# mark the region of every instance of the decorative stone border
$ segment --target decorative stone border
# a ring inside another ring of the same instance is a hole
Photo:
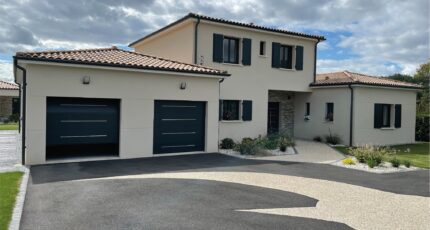
[[[13,208],[12,218],[9,226],[9,230],[19,230],[24,204],[26,193],[28,182],[30,170],[26,167],[21,165],[17,165],[10,167],[0,168],[0,173],[7,172],[23,172],[24,174],[22,178],[18,193],[16,199],[14,209]]]
[[[244,159],[252,159],[268,157],[277,156],[290,155],[294,155],[298,153],[294,147],[287,147],[287,151],[283,152],[278,149],[272,150],[263,150],[265,151],[269,154],[267,155],[243,155],[231,149],[221,149],[218,151],[222,154],[223,154]]]
[[[354,160],[355,164],[353,165],[344,165],[341,160],[331,163],[331,165],[356,170],[366,171],[367,172],[380,174],[389,173],[405,172],[412,171],[423,170],[420,168],[414,167],[412,166],[408,168],[402,165],[398,167],[397,168],[392,166],[391,163],[387,162],[382,162],[381,165],[371,168],[366,164],[362,163],[359,163],[355,157],[349,157]]]

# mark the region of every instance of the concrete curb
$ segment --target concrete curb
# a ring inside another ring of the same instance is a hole
[[[13,210],[12,217],[9,227],[9,230],[19,230],[24,204],[26,193],[28,182],[30,170],[26,166],[17,165],[16,166],[5,168],[0,169],[0,172],[15,172],[19,171],[24,173],[23,177],[22,178],[20,186],[19,191],[16,198],[15,205]]]

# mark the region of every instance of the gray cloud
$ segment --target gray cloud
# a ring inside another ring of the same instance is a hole
[[[327,68],[332,69],[338,64],[340,69],[355,67],[350,64],[356,62],[361,69],[372,64],[385,65],[386,62],[395,63],[405,71],[411,69],[429,58],[429,4],[427,0],[404,1],[400,0],[383,0],[379,1],[369,0],[282,0],[238,0],[234,1],[224,0],[209,1],[175,0],[158,1],[124,0],[120,1],[112,0],[101,1],[91,0],[20,0],[14,1],[0,0],[0,56],[11,55],[17,51],[37,49],[65,49],[107,46],[114,44],[125,45],[183,16],[189,12],[195,12],[228,19],[302,31],[341,31],[352,34],[341,39],[339,43],[330,42],[329,47],[334,49],[338,47],[349,49],[359,57],[351,60],[320,60],[319,69]],[[376,68],[384,74],[396,71],[391,64]]]

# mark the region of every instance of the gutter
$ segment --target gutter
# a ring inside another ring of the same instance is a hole
[[[317,70],[316,72],[317,66],[317,47],[318,43],[322,40],[318,39],[315,45],[314,50],[314,82],[316,82],[316,75],[317,73],[316,74]]]
[[[349,146],[352,146],[353,140],[353,117],[354,99],[354,93],[353,88],[351,84],[349,84],[348,87],[350,90],[351,95],[350,98],[350,118],[349,141]]]
[[[197,53],[198,39],[198,27],[200,23],[200,18],[197,18],[197,21],[195,25],[194,36],[194,64],[197,64],[197,55],[198,51]]]
[[[14,57],[14,71],[16,74],[16,68],[21,70],[23,73],[22,85],[20,85],[20,92],[22,89],[22,93],[21,104],[22,102],[21,118],[20,127],[22,127],[21,138],[22,143],[21,144],[22,156],[21,161],[22,159],[22,165],[25,165],[25,160],[26,140],[26,90],[27,82],[26,77],[27,79],[27,73],[25,68],[19,65],[18,64],[18,60]],[[16,80],[16,75],[15,77],[15,82]]]
[[[219,119],[218,124],[218,140],[217,147],[218,153],[220,149],[219,150],[220,144],[220,123],[221,123]],[[219,80],[219,98],[218,103],[220,103],[221,97],[220,98],[221,92],[221,83],[226,79],[224,78],[223,78]],[[219,118],[220,111],[218,111],[218,116]],[[218,104],[218,108],[220,107]]]

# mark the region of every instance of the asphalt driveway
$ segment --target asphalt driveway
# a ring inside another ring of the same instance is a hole
[[[429,172],[425,170],[392,174],[375,174],[336,167],[331,165],[239,159],[218,154],[194,155],[140,159],[60,164],[32,167],[30,180],[21,225],[21,229],[348,229],[356,226],[354,220],[319,215],[311,216],[300,214],[301,208],[308,209],[330,207],[332,198],[340,198],[351,195],[351,199],[364,199],[360,196],[371,196],[377,200],[386,199],[385,203],[391,200],[408,203],[426,201],[429,196]],[[299,214],[288,214],[289,209],[297,209]],[[331,207],[332,212],[339,211],[348,212]],[[402,197],[396,194],[412,195]],[[329,190],[337,187],[341,190]],[[331,211],[324,210],[324,215]]]

